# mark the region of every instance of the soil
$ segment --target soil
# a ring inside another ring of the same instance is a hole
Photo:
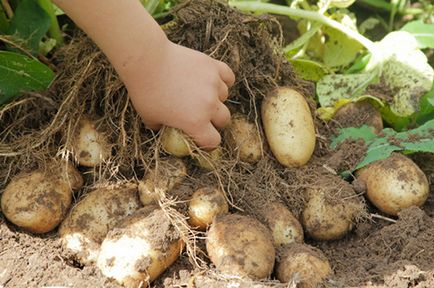
[[[363,198],[364,186],[350,177],[346,183],[337,173],[353,169],[367,149],[361,142],[346,141],[334,151],[330,147],[330,139],[335,129],[332,124],[321,121],[313,112],[317,136],[317,144],[312,158],[306,166],[299,168],[284,168],[276,162],[264,140],[263,159],[255,164],[244,163],[232,158],[236,153],[227,143],[223,142],[223,158],[217,171],[203,171],[190,160],[184,160],[188,167],[188,176],[180,186],[167,193],[161,205],[187,246],[176,262],[153,283],[151,287],[296,287],[276,282],[275,277],[262,281],[234,278],[217,273],[207,257],[203,232],[191,231],[183,226],[188,208],[187,203],[194,191],[205,186],[217,187],[225,192],[232,212],[260,219],[259,211],[269,203],[277,201],[284,204],[298,219],[307,199],[307,192],[319,189],[334,203],[342,204],[350,198],[352,202],[364,205],[355,221],[355,229],[339,240],[320,242],[306,237],[305,242],[321,250],[328,258],[334,274],[323,283],[323,287],[434,287],[434,157],[426,153],[411,156],[431,182],[431,193],[425,204],[420,208],[414,207],[402,211],[397,219],[382,214]],[[72,138],[77,128],[78,120],[88,114],[99,119],[98,125],[113,144],[111,161],[101,167],[93,169],[80,167],[84,180],[84,187],[77,195],[81,196],[99,182],[115,182],[120,179],[138,181],[152,167],[167,156],[160,148],[158,136],[146,129],[128,100],[126,90],[107,60],[89,39],[79,34],[55,57],[60,73],[48,95],[28,95],[0,110],[0,191],[17,173],[43,167],[60,155],[72,159]],[[304,94],[314,112],[314,84],[300,80],[293,72],[290,65],[276,52],[284,40],[279,23],[273,17],[244,15],[229,8],[224,3],[208,0],[187,1],[173,11],[174,22],[165,23],[164,28],[172,41],[199,50],[227,63],[235,71],[237,81],[231,92],[229,103],[230,109],[248,116],[256,124],[259,134],[264,139],[259,114],[261,101],[269,91],[278,85],[290,86]],[[33,235],[21,230],[6,220],[0,211],[0,287],[121,287],[104,277],[94,266],[84,266],[74,260],[63,249],[56,231],[41,235]],[[380,87],[370,87],[380,94],[388,94]],[[345,126],[347,120],[341,120],[340,125]]]

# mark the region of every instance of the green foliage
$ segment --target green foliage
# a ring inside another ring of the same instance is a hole
[[[408,23],[400,29],[404,31],[411,33],[416,39],[418,43],[418,47],[421,49],[428,48],[434,48],[434,24],[427,24],[425,23],[421,20],[417,20]]]
[[[292,67],[297,74],[302,78],[309,81],[315,81],[315,82],[319,80],[327,74],[329,73],[329,72],[326,67],[319,63],[311,60],[301,59],[293,59],[288,61],[292,64]]]

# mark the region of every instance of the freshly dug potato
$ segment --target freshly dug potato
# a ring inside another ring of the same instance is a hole
[[[213,221],[214,218],[219,215],[227,214],[229,207],[223,192],[216,188],[208,187],[204,187],[194,192],[191,199],[189,203],[189,222],[192,227],[196,227],[200,230],[204,231]]]
[[[241,114],[236,114],[232,116],[231,124],[225,129],[225,135],[226,140],[229,144],[238,154],[241,161],[250,163],[254,164],[260,160],[262,156],[262,141],[258,132],[257,128],[255,124],[248,121],[247,117]]]
[[[216,217],[207,234],[206,247],[209,257],[219,271],[229,274],[241,276],[247,276],[253,279],[262,279],[268,277],[271,273],[273,269],[275,258],[275,250],[269,230],[258,221],[250,217],[233,214]]]
[[[302,222],[306,232],[309,236],[317,240],[335,240],[340,238],[347,234],[353,227],[353,225],[356,215],[364,209],[364,204],[359,200],[349,184],[342,187],[336,187],[336,190],[341,189],[341,195],[333,195],[331,191],[318,189],[311,189],[308,194],[308,201],[306,204],[302,213]]]
[[[223,151],[221,146],[220,146],[209,152],[203,151],[200,152],[202,153],[196,153],[192,156],[198,166],[206,170],[211,171],[215,170],[219,167],[219,163],[222,157]]]
[[[104,275],[114,279],[119,283],[127,287],[147,287],[147,284],[154,280],[167,268],[176,260],[182,251],[184,244],[168,218],[163,211],[155,206],[150,205],[137,211],[108,233],[106,238],[101,245],[101,250],[98,258],[97,265]]]
[[[84,184],[84,180],[82,176],[79,171],[75,168],[71,162],[67,161],[65,164],[65,162],[57,163],[57,161],[55,165],[59,165],[56,170],[60,172],[60,177],[67,183],[72,190],[76,190],[80,189],[83,185]]]
[[[162,194],[164,194],[173,189],[181,183],[187,174],[187,169],[185,164],[181,159],[173,158],[168,158],[158,162],[156,166],[147,173],[142,181],[140,181],[138,187],[140,200],[143,205],[148,205],[155,202],[159,200]]]
[[[181,130],[170,127],[165,127],[162,133],[161,138],[162,146],[165,152],[166,152],[177,157],[184,157],[190,155],[191,150],[189,144],[188,140]]]
[[[420,206],[424,204],[429,194],[429,184],[426,176],[414,162],[408,158],[398,153],[395,153],[386,159],[374,162],[359,170],[356,175],[358,180],[363,181],[366,185],[368,199],[379,209],[385,213],[395,216],[403,209],[412,206]]]
[[[315,288],[329,276],[332,274],[332,270],[328,261],[324,254],[318,249],[305,244],[293,243],[283,248],[280,252],[279,262],[277,264],[276,275],[280,282],[286,283],[295,280],[298,288]]]
[[[380,112],[368,101],[364,100],[364,101],[355,102],[351,102],[342,106],[338,110],[333,117],[334,120],[339,123],[340,127],[346,128],[347,127],[360,127],[364,125],[368,125],[374,128],[376,133],[382,132],[383,126],[383,121]]]
[[[66,251],[82,264],[87,265],[95,262],[99,252],[99,248],[108,231],[118,224],[122,219],[136,211],[140,206],[140,202],[137,193],[137,185],[133,183],[125,183],[102,187],[90,192],[72,209],[67,217],[60,227],[59,234],[62,240],[62,244]]]
[[[71,186],[61,174],[54,174],[41,170],[37,170],[32,172],[18,175],[11,181],[5,189],[1,198],[1,210],[7,219],[16,225],[28,231],[35,233],[45,233],[54,229],[64,218],[71,204],[72,198],[72,193]],[[75,182],[73,186],[78,186]]]
[[[300,223],[287,208],[286,206],[278,202],[273,202],[266,205],[261,213],[265,223],[267,227],[271,230],[274,243],[275,246],[284,245],[289,244],[295,242],[299,243],[303,243],[304,240],[303,229]]]
[[[298,167],[307,163],[312,156],[315,146],[316,139],[313,119],[308,105],[305,99],[301,94],[294,90],[286,87],[282,87],[273,91],[265,97],[262,103],[262,120],[267,140],[273,154],[280,163],[287,167]]]
[[[72,148],[75,158],[79,165],[89,167],[94,167],[99,165],[109,158],[111,155],[111,146],[107,139],[105,135],[98,130],[95,123],[88,118],[82,118],[79,123],[78,129],[74,135],[74,138],[72,144]]]

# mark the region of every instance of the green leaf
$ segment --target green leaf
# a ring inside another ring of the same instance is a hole
[[[54,72],[52,71],[45,65],[36,60],[23,55],[12,52],[0,51],[0,104],[4,104],[22,92],[27,91],[43,91],[49,86],[54,77]]]
[[[351,67],[346,71],[345,70],[345,74],[352,74],[361,72],[366,66],[368,64],[371,57],[371,55],[370,53],[359,56],[357,59],[356,59]]]
[[[47,32],[50,26],[50,18],[48,14],[38,5],[36,1],[32,0],[23,0],[19,2],[19,3],[15,11],[14,17],[12,18],[10,26],[7,34],[13,35],[25,41],[28,48],[34,53],[38,53],[39,49],[39,44],[42,39]]]
[[[316,82],[330,72],[324,67],[324,66],[317,62],[309,60],[303,59],[293,59],[288,61],[291,63],[294,70],[300,77],[306,80]]]
[[[285,47],[284,48],[283,50],[285,54],[293,54],[291,52],[301,47],[311,39],[320,29],[322,25],[319,23],[314,23],[311,28],[305,32],[298,38],[293,41]]]
[[[0,32],[1,34],[5,34],[8,29],[9,25],[9,23],[5,14],[3,10],[0,6]]]
[[[352,5],[355,1],[356,0],[331,0],[330,6],[335,7],[342,8],[346,8]]]
[[[427,24],[425,23],[421,20],[418,20],[407,23],[403,28],[402,26],[401,30],[404,31],[411,33],[416,39],[418,43],[418,47],[421,49],[428,48],[434,48],[434,24]]]
[[[332,140],[331,147],[332,149],[336,149],[337,145],[341,143],[345,140],[350,139],[357,141],[358,140],[364,140],[365,143],[370,142],[377,137],[372,126],[364,125],[362,127],[356,128],[352,127],[339,129],[339,135]]]

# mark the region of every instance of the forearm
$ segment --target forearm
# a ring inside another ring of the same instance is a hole
[[[63,9],[74,22],[87,33],[106,55],[121,77],[123,81],[131,81],[139,75],[134,75],[138,65],[142,66],[140,70],[143,71],[144,65],[151,69],[157,65],[165,46],[168,41],[164,33],[159,26],[143,7],[139,0],[54,0],[53,2]]]

